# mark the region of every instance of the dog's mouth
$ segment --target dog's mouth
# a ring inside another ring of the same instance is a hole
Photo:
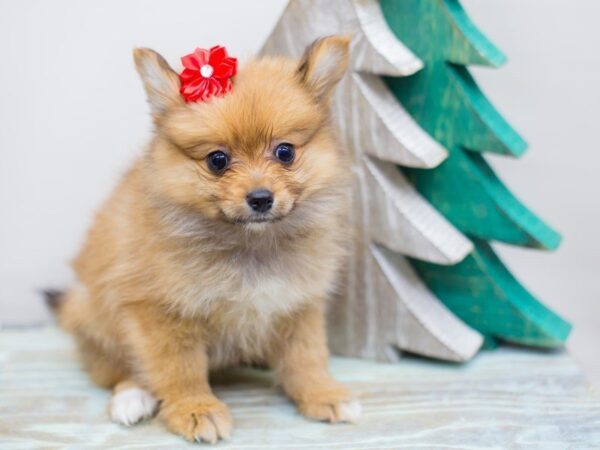
[[[227,214],[221,210],[221,219],[226,222],[237,225],[243,225],[262,224],[266,225],[280,222],[290,215],[294,211],[296,204],[294,203],[288,212],[283,213],[271,211],[267,213],[260,213],[243,216],[232,216]]]
[[[253,217],[233,218],[225,217],[225,220],[233,224],[245,225],[252,224],[266,224],[278,222],[284,219],[286,215],[278,215],[276,216],[263,216]]]
[[[269,223],[278,221],[282,220],[285,216],[279,216],[275,217],[270,217],[262,218],[264,217],[252,218],[243,221],[243,223]]]

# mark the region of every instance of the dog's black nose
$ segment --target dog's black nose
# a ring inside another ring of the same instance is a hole
[[[273,196],[272,192],[266,189],[258,189],[250,192],[246,197],[247,203],[253,210],[257,212],[264,213],[270,210],[273,204]]]

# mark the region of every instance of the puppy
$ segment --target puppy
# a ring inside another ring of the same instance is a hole
[[[207,102],[187,103],[181,98],[179,78],[162,57],[150,49],[134,50],[135,65],[143,81],[155,125],[153,139],[100,210],[74,266],[78,281],[55,305],[60,324],[76,337],[81,356],[94,382],[114,391],[109,407],[112,419],[129,426],[158,412],[170,430],[190,440],[213,442],[229,436],[232,422],[226,405],[211,392],[208,370],[244,364],[264,364],[273,369],[277,380],[305,417],[333,422],[356,420],[360,407],[348,390],[329,375],[324,316],[325,302],[333,289],[346,250],[349,169],[332,131],[328,110],[332,91],[347,68],[349,38],[334,36],[318,40],[308,48],[301,60],[267,58],[250,61],[234,78],[232,92]]]

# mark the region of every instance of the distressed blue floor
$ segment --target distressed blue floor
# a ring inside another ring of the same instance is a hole
[[[345,449],[450,448],[512,448],[519,447],[551,449],[600,447],[600,402],[587,386],[580,371],[566,353],[546,354],[513,349],[501,349],[494,352],[484,352],[467,365],[459,366],[406,358],[397,364],[379,364],[350,359],[334,358],[331,368],[337,377],[352,386],[363,402],[363,418],[357,425],[331,425],[307,421],[296,413],[294,407],[274,388],[268,372],[241,370],[233,372],[216,387],[217,394],[230,406],[234,420],[234,430],[230,440],[218,444],[217,448],[255,449]],[[171,449],[193,447],[181,439],[168,433],[158,419],[127,429],[109,422],[106,412],[108,393],[93,386],[79,367],[70,338],[52,327],[27,330],[0,331],[0,449],[45,449],[56,448],[79,449]]]

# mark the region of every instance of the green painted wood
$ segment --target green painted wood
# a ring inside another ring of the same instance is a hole
[[[500,241],[522,246],[547,249],[555,249],[559,244],[561,239],[559,235],[538,218],[511,194],[509,190],[500,182],[492,169],[481,155],[454,148],[450,157],[438,167],[432,170],[412,169],[404,168],[403,171],[419,190],[452,224],[465,233],[492,240]]]
[[[560,236],[522,204],[500,181],[481,154],[487,152],[517,157],[525,151],[527,145],[494,108],[481,91],[464,65],[477,64],[498,67],[506,58],[471,22],[457,0],[380,0],[385,18],[396,36],[424,61],[424,68],[411,77],[386,78],[386,82],[400,102],[426,131],[450,151],[448,159],[432,170],[402,169],[423,195],[460,230],[474,237],[475,251],[459,264],[445,267],[414,260],[413,264],[423,279],[438,297],[464,321],[485,335],[490,346],[494,338],[536,346],[552,347],[561,345],[569,334],[570,325],[540,303],[512,276],[485,241],[495,240],[528,247],[554,249],[560,244]]]
[[[412,260],[414,266],[421,277],[429,287],[456,315],[486,336],[494,336],[506,341],[541,347],[554,347],[562,345],[570,332],[571,326],[557,315],[539,302],[516,280],[485,241],[474,238],[475,250],[464,260],[455,266],[441,266],[417,260]]]

